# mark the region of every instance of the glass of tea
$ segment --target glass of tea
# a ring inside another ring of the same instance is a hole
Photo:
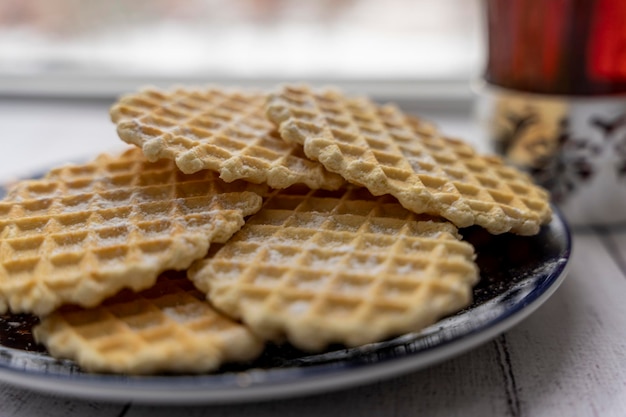
[[[510,162],[528,171],[538,183],[550,191],[554,201],[572,225],[606,225],[626,222],[626,0],[481,0],[485,14],[487,51],[485,70],[479,84],[476,109],[490,147]]]

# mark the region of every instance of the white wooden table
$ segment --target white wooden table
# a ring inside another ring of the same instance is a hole
[[[626,225],[620,228],[592,228],[575,230],[574,248],[568,277],[557,292],[537,311],[510,331],[465,354],[430,368],[391,379],[341,391],[301,398],[235,405],[170,407],[88,401],[44,395],[0,383],[0,417],[49,416],[155,417],[168,415],[213,416],[386,416],[626,416],[626,253]],[[37,168],[86,157],[103,150],[115,150],[118,146],[113,127],[108,120],[106,102],[69,102],[2,99],[0,103],[0,178],[26,174]],[[445,130],[465,136],[474,134],[467,114],[432,114]]]

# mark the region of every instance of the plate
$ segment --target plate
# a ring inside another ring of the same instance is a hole
[[[38,391],[90,399],[176,404],[237,402],[272,399],[330,391],[395,376],[429,366],[459,354],[491,339],[520,322],[550,297],[564,279],[571,249],[571,235],[561,214],[556,210],[551,223],[543,227],[537,236],[523,237],[508,234],[493,236],[476,227],[461,230],[464,238],[475,246],[482,280],[474,289],[474,301],[471,306],[417,333],[406,334],[386,341],[349,349],[335,347],[322,354],[306,354],[288,346],[269,346],[260,359],[246,365],[228,366],[215,373],[202,375],[176,375],[132,376],[85,373],[71,361],[53,359],[31,339],[30,329],[37,319],[27,315],[0,315],[0,381]]]

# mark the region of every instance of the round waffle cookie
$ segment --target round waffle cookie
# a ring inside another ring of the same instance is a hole
[[[219,249],[213,248],[205,259],[194,263],[187,273],[198,288],[207,293],[211,303],[229,316],[241,320],[260,337],[279,342],[286,339],[295,346],[308,351],[319,351],[334,343],[355,346],[384,339],[390,336],[418,330],[468,305],[471,300],[472,288],[478,279],[473,247],[460,239],[456,228],[447,221],[413,213],[401,207],[393,197],[373,197],[366,189],[351,189],[336,192],[304,190],[290,188],[269,196],[260,212],[248,219],[244,227]]]
[[[82,165],[69,165],[53,170],[43,179],[18,182],[0,203],[0,311],[27,312],[44,315],[64,303],[92,306],[125,287],[138,290],[152,286],[160,272],[169,269],[185,269],[194,261],[206,255],[211,241],[224,242],[244,224],[244,216],[254,213],[261,207],[262,199],[247,182],[225,183],[210,171],[189,175],[182,174],[171,161],[148,162],[138,149],[132,149],[119,156],[102,155],[93,161]]]
[[[551,213],[548,193],[533,183],[529,176],[514,168],[505,166],[499,157],[477,155],[469,145],[460,141],[443,137],[429,126],[407,116],[393,106],[378,106],[367,99],[350,99],[333,90],[314,91],[305,86],[287,86],[268,99],[267,116],[278,126],[282,138],[289,143],[303,144],[305,154],[312,159],[321,162],[329,171],[338,173],[351,183],[364,186],[376,195],[390,194],[396,197],[404,207],[417,213],[427,213],[444,217],[459,227],[479,225],[496,234],[510,231],[522,235],[538,234],[540,226],[550,221]]]
[[[228,91],[215,88],[197,89],[186,89],[180,88],[168,92],[155,89],[146,89],[138,93],[122,97],[110,110],[111,119],[116,123],[119,136],[124,141],[142,148],[145,155],[151,162],[163,158],[173,159],[184,173],[193,173],[203,169],[209,169],[220,173],[220,178],[228,182],[238,179],[243,179],[256,183],[266,183],[274,188],[284,188],[297,183],[305,184],[311,188],[337,189],[345,182],[340,176],[326,171],[322,165],[307,158],[303,153],[300,145],[288,144],[281,140],[273,124],[267,120],[264,114],[265,95],[259,93]]]
[[[106,300],[99,306],[89,309],[85,309],[72,306],[63,307],[42,320],[34,329],[36,340],[45,345],[53,357],[73,359],[86,371],[137,374],[164,372],[202,373],[215,370],[224,362],[240,362],[255,359],[261,352],[264,344],[246,328],[215,311],[207,302],[203,293],[199,292],[186,277],[184,272],[169,271],[161,275],[154,286],[138,293],[125,290]]]

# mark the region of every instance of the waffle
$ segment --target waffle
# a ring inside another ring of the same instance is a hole
[[[53,357],[73,359],[85,370],[95,372],[111,372],[131,374],[145,374],[161,372],[174,372],[199,373],[215,370],[224,362],[250,361],[260,354],[263,344],[243,326],[218,313],[206,302],[204,294],[200,293],[186,277],[184,272],[168,272],[160,276],[154,287],[137,293],[125,289],[99,306],[91,309],[64,307],[42,320],[41,324],[33,329],[36,340],[45,345]]]
[[[355,346],[384,339],[390,336],[418,330],[447,314],[457,311],[471,302],[472,286],[479,280],[472,246],[460,240],[456,227],[443,219],[414,214],[401,207],[392,196],[373,197],[366,189],[350,189],[344,191],[283,190],[269,197],[260,211],[249,219],[244,227],[219,249],[212,249],[208,257],[193,264],[188,275],[216,308],[234,318],[242,320],[251,330],[264,339],[279,342],[287,340],[297,347],[309,351],[319,351],[334,343]]]
[[[150,164],[137,149],[131,149],[119,156],[102,155],[93,161],[80,165],[70,165],[53,170],[44,179],[24,181],[16,184],[0,204],[0,311],[31,312],[40,315],[48,313],[62,304],[69,303],[90,307],[125,287],[138,290],[152,286],[160,272],[169,269],[185,269],[194,261],[206,255],[210,242],[224,242],[244,224],[244,217],[260,209],[262,198],[250,190],[247,183],[226,184],[210,171],[185,176],[168,160]]]
[[[350,99],[333,90],[316,92],[307,87],[287,86],[268,100],[267,115],[278,126],[281,136],[285,141],[304,145],[304,151],[307,156],[322,163],[329,171],[339,173],[350,182],[367,187],[374,195],[390,194],[396,197],[404,207],[417,213],[426,213],[443,216],[459,227],[479,225],[496,234],[510,231],[522,235],[537,234],[541,225],[551,221],[551,212],[548,193],[534,184],[528,175],[506,165],[497,157],[477,155],[470,146],[458,140],[447,138],[420,122],[405,115],[394,106],[378,106],[366,99]]]
[[[145,155],[151,162],[163,158],[173,159],[183,172],[192,173],[205,169],[216,171],[224,181],[230,182],[237,179],[243,179],[256,183],[265,183],[274,188],[285,188],[291,185],[301,183],[315,189],[337,189],[345,182],[340,176],[326,171],[320,163],[309,160],[303,153],[301,145],[290,145],[280,139],[272,123],[265,118],[264,109],[265,95],[257,93],[229,92],[213,88],[191,90],[181,88],[168,92],[148,88],[136,94],[125,96],[110,109],[111,118],[116,123],[119,136],[126,142],[142,148]]]

